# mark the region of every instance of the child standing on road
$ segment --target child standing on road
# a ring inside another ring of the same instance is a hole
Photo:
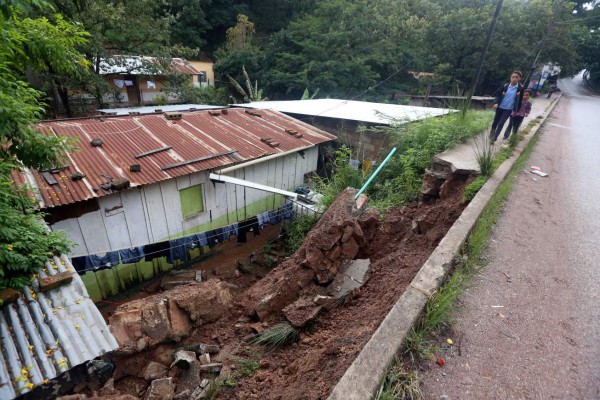
[[[516,111],[512,112],[510,119],[509,124],[504,134],[504,138],[505,140],[509,138],[511,134],[511,128],[513,135],[516,135],[521,124],[526,116],[528,116],[531,111],[532,105],[529,99],[531,92],[532,91],[528,89],[523,92],[523,97],[520,108]]]

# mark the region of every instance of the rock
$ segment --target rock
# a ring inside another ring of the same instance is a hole
[[[221,317],[232,301],[232,297],[229,286],[224,282],[215,280],[208,281],[185,286],[186,291],[178,291],[170,296],[171,300],[175,301],[179,307],[185,310],[189,316],[194,326],[200,326],[206,323],[214,321]]]
[[[168,302],[165,298],[156,303],[151,303],[145,306],[141,309],[142,327],[142,332],[151,339],[154,343],[160,343],[166,340],[168,336],[170,326],[169,318],[169,314],[167,310]]]
[[[0,309],[5,306],[16,301],[19,298],[20,294],[19,292],[11,288],[5,288],[7,289],[0,290]]]
[[[109,319],[109,326],[120,347],[116,353],[127,354],[134,353],[163,342],[180,340],[188,335],[192,327],[216,320],[230,305],[232,298],[229,287],[223,282],[214,280],[206,282],[199,282],[176,288],[170,291],[127,303],[119,307]]]
[[[200,388],[204,389],[204,388],[208,387],[209,383],[210,385],[210,380],[208,379],[202,379],[201,383],[200,384]]]
[[[173,400],[187,400],[191,398],[191,394],[192,392],[188,389],[185,390],[178,394],[173,397]]]
[[[192,363],[196,361],[196,356],[195,352],[191,351],[180,350],[175,353],[175,359],[169,368],[173,368],[173,366],[186,370],[189,369]]]
[[[180,285],[187,284],[195,282],[201,282],[202,278],[202,272],[195,270],[172,270],[166,275],[161,279],[161,288],[164,290],[168,290]]]
[[[201,385],[201,379],[200,375],[202,371],[201,370],[201,365],[199,361],[193,360],[188,369],[182,372],[177,381],[177,394],[185,391],[192,392]]]
[[[442,185],[448,177],[447,173],[428,170],[425,171],[423,182],[421,189],[421,194],[430,196],[434,197],[438,197],[439,192]]]
[[[204,365],[209,364],[211,363],[210,359],[210,355],[209,353],[205,353],[201,355],[200,355],[198,359],[200,363],[200,364]]]
[[[210,363],[212,364],[200,365],[200,367],[201,371],[205,372],[214,373],[219,373],[223,367],[223,363]]]
[[[341,247],[336,245],[330,250],[326,253],[327,258],[332,261],[336,261],[340,258],[341,254]]]
[[[146,400],[172,400],[174,396],[173,378],[163,378],[152,381],[143,399]]]
[[[415,220],[413,220],[411,224],[411,228],[412,232],[416,234],[420,234],[421,233],[420,231],[418,222]]]
[[[343,235],[341,239],[342,243],[344,243],[348,241],[354,234],[354,230],[352,226],[346,226],[344,230],[344,231]]]
[[[359,249],[359,247],[355,239],[351,237],[348,241],[342,244],[342,256],[346,259],[352,260],[358,253]]]
[[[318,269],[318,267],[324,258],[323,253],[318,249],[314,247],[306,248],[306,258],[302,262],[303,265],[314,270]]]
[[[261,359],[259,365],[260,368],[263,369],[269,369],[270,367],[270,362],[266,359]]]
[[[152,381],[158,379],[166,377],[168,373],[168,369],[165,365],[152,361],[147,365],[147,366],[143,374],[143,378],[148,381]]]
[[[73,278],[73,272],[63,272],[52,275],[42,278],[38,278],[40,292],[45,292],[53,289],[68,283],[72,282]]]
[[[303,327],[310,322],[314,321],[321,310],[321,306],[317,305],[309,298],[304,297],[297,300],[284,308],[283,312],[288,321],[295,327],[299,328]]]
[[[426,234],[434,225],[434,224],[430,222],[424,217],[418,217],[417,219],[413,221],[413,228],[416,221],[418,232],[420,234]]]
[[[218,346],[209,344],[202,343],[198,343],[198,344],[189,345],[176,350],[182,350],[191,351],[195,352],[196,355],[201,355],[205,353],[213,354],[217,354],[220,350]]]

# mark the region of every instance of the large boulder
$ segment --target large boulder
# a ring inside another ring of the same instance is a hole
[[[216,320],[225,311],[232,301],[232,296],[226,283],[215,280],[185,285],[163,293],[127,303],[119,307],[109,319],[109,326],[119,345],[118,354],[131,354],[160,343],[169,342],[177,342],[188,335],[192,327]]]

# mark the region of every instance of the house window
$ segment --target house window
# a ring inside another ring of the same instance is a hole
[[[196,185],[179,191],[182,213],[182,215],[184,218],[192,216],[200,212],[204,211],[203,200],[202,185]]]
[[[199,82],[203,83],[207,82],[207,75],[206,71],[201,71],[201,73],[199,75]]]

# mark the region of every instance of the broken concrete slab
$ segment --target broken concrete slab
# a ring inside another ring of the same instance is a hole
[[[200,376],[202,371],[201,368],[201,364],[198,360],[193,360],[189,367],[180,374],[177,379],[176,392],[178,394],[186,391],[193,392],[196,388],[200,386],[202,379]]]
[[[315,320],[322,308],[322,307],[314,302],[313,299],[304,297],[297,300],[284,308],[283,312],[287,320],[296,328],[301,328]]]
[[[329,294],[337,298],[340,298],[344,296],[348,293],[363,286],[369,277],[370,267],[370,259],[358,259],[344,263],[332,283],[328,286],[327,291]]]
[[[456,145],[452,148],[434,156],[433,161],[434,165],[447,166],[453,174],[468,175],[481,173],[479,167],[473,154],[475,146],[475,140],[480,140],[477,138],[472,138],[465,143]]]
[[[178,350],[180,351],[175,352],[175,359],[169,368],[173,368],[175,366],[181,369],[189,369],[192,364],[197,361],[195,352],[183,350]]]

